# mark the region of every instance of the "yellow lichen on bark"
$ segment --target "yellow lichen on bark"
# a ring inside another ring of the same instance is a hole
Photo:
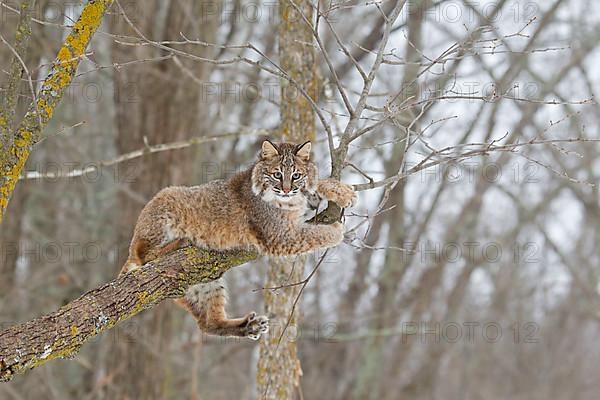
[[[0,169],[2,178],[0,182],[0,225],[2,221],[10,198],[31,151],[32,146],[39,141],[43,130],[53,116],[54,112],[60,101],[65,90],[71,82],[83,54],[108,8],[114,0],[91,0],[86,4],[72,30],[59,51],[50,71],[43,83],[35,103],[31,104],[28,111],[16,131],[12,144],[10,148],[0,148]],[[3,117],[0,121],[0,127],[5,126],[6,122]]]
[[[10,380],[16,375],[54,359],[70,357],[76,354],[85,343],[98,334],[112,328],[119,323],[170,298],[180,297],[190,285],[215,279],[231,268],[256,258],[258,253],[251,251],[239,251],[217,252],[189,247],[177,250],[151,262],[143,268],[137,269],[97,288],[91,290],[52,313],[40,318],[0,331],[0,382]]]

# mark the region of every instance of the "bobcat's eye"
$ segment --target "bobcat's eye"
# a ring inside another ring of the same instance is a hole
[[[295,180],[299,179],[301,175],[300,173],[296,172],[295,171],[292,175],[292,179]]]
[[[282,173],[278,171],[276,171],[273,175],[274,178],[279,180],[282,179]]]

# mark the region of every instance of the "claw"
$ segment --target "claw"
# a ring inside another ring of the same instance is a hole
[[[265,316],[257,316],[255,312],[253,312],[248,314],[247,320],[246,331],[246,337],[247,337],[253,340],[259,340],[262,334],[269,332],[269,319]]]

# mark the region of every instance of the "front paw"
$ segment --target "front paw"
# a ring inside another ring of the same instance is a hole
[[[262,334],[269,332],[269,319],[265,316],[257,316],[256,312],[250,312],[246,317],[246,324],[244,330],[245,336],[253,340],[259,340]]]
[[[358,200],[358,195],[351,186],[346,184],[342,184],[341,188],[341,192],[340,198],[336,202],[343,208],[353,207],[357,204]]]
[[[327,179],[319,182],[318,189],[319,194],[326,199],[334,202],[343,208],[350,207],[356,205],[358,198],[356,193],[351,186],[333,179]]]

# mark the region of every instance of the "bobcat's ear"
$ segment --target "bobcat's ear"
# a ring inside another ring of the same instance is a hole
[[[279,150],[275,144],[268,140],[265,140],[262,144],[261,158],[272,158],[278,155],[279,155]]]
[[[297,146],[295,153],[299,158],[307,162],[310,158],[311,144],[310,140],[306,142]]]

